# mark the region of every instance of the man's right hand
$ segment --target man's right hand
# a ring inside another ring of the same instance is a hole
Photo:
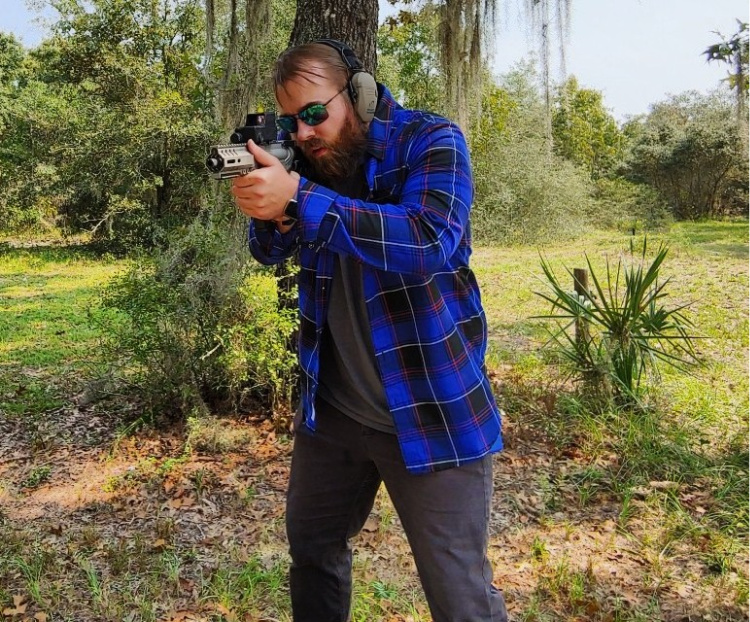
[[[244,175],[233,179],[232,191],[238,208],[247,216],[261,220],[273,220],[279,222],[284,218],[284,210],[289,200],[296,196],[299,183],[299,175],[289,173],[277,158],[258,146],[253,141],[249,141],[247,147],[255,159],[257,168]]]

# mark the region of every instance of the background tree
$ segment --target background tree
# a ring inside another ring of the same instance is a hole
[[[348,43],[354,50],[366,69],[374,74],[377,70],[376,41],[378,25],[378,0],[361,0],[357,2],[350,2],[346,0],[297,0],[297,10],[294,25],[290,39],[290,45],[296,45],[320,38],[335,38]]]
[[[206,181],[202,163],[194,155],[205,146],[212,131],[207,102],[199,68],[203,51],[203,16],[199,0],[95,0],[91,2],[72,0],[57,5],[59,18],[53,27],[53,37],[31,54],[38,63],[37,79],[69,102],[69,109],[54,120],[58,136],[51,136],[45,147],[50,163],[56,167],[65,196],[59,210],[71,227],[88,229],[120,246],[135,242],[151,244],[161,229],[200,211],[200,192]]]
[[[552,115],[552,133],[555,152],[581,166],[595,179],[612,172],[622,153],[624,137],[620,131],[615,120],[604,107],[602,93],[591,89],[580,88],[576,77],[570,77],[558,91]]]
[[[488,80],[483,89],[483,119],[473,127],[470,143],[476,188],[475,202],[472,212],[472,234],[483,243],[527,243],[571,237],[594,214],[589,177],[575,164],[549,151],[545,123],[546,109],[533,67],[528,64],[520,64],[501,79],[499,83]]]
[[[482,100],[477,94],[476,85],[480,83],[485,61],[491,56],[489,50],[498,33],[497,0],[388,0],[392,5],[416,6],[415,13],[428,6],[433,8],[439,16],[438,30],[440,43],[438,49],[442,72],[446,81],[445,99],[447,103],[446,112],[465,129],[469,129],[473,117],[479,116]],[[555,43],[564,68],[564,48],[572,0],[521,0],[520,5],[527,19],[530,32],[539,45],[539,54],[542,64],[542,79],[548,110],[551,110],[551,59]],[[545,119],[548,129],[547,135],[551,149],[551,133],[548,115]],[[507,0],[503,3],[510,8],[513,2]]]
[[[565,47],[569,31],[572,0],[524,0],[524,6],[530,33],[537,45],[546,114],[544,119],[550,150],[552,146],[553,73],[552,68],[552,60],[553,50],[556,46],[560,61],[560,74],[565,76]]]
[[[12,228],[54,228],[59,210],[73,191],[71,181],[63,178],[60,171],[61,152],[78,144],[78,137],[71,131],[86,102],[80,89],[51,80],[45,69],[57,57],[55,44],[47,42],[27,53],[11,36],[3,34],[0,40],[0,62],[3,66],[0,81],[0,126],[3,138],[0,148],[0,224]]]
[[[647,117],[632,120],[624,130],[631,136],[632,146],[628,159],[628,171],[631,179],[650,184],[664,197],[675,217],[681,219],[692,219],[721,216],[728,214],[747,214],[747,155],[743,148],[743,142],[734,119],[732,103],[725,94],[718,92],[709,95],[687,92],[655,105]]]
[[[415,12],[402,10],[395,16],[388,18],[380,28],[378,34],[378,52],[379,58],[378,79],[386,84],[400,102],[407,107],[427,110],[442,114],[448,114],[445,97],[445,77],[440,63],[438,29],[439,14],[432,5],[427,5]]]
[[[717,61],[730,64],[732,68],[726,80],[735,93],[737,110],[737,118],[746,124],[748,91],[750,84],[748,77],[748,67],[750,47],[750,40],[747,22],[738,21],[738,32],[727,39],[721,33],[717,33],[721,41],[707,48],[704,53],[708,61]]]
[[[35,219],[27,210],[23,210],[18,195],[18,191],[22,176],[20,171],[29,165],[28,150],[29,133],[22,128],[21,119],[24,107],[19,100],[28,77],[23,67],[26,56],[25,50],[12,34],[0,33],[0,133],[3,137],[0,147],[0,191],[3,197],[3,209],[0,213],[0,226],[5,229],[32,223]]]
[[[496,21],[496,0],[444,0],[440,5],[439,35],[440,39],[440,56],[447,87],[446,91],[449,113],[465,130],[469,127],[472,108],[478,115],[480,100],[471,97],[479,80],[483,60],[486,55],[487,42],[494,36],[494,28]]]

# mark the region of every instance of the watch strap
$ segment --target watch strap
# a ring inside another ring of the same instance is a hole
[[[284,210],[284,217],[281,223],[285,226],[291,226],[295,224],[298,219],[298,203],[296,198],[291,198],[287,203]]]
[[[297,196],[297,190],[294,195],[287,203],[284,209],[284,216],[281,222],[282,226],[293,226],[299,218]],[[295,171],[291,171],[290,174],[299,184],[300,174]]]

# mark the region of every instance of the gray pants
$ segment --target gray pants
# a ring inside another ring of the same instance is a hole
[[[396,437],[362,425],[319,400],[317,430],[314,436],[301,430],[295,437],[286,518],[292,565],[290,571],[290,589],[295,622],[345,622],[349,617],[352,587],[352,556],[348,540],[359,532],[371,511],[379,485],[383,481],[401,520],[413,554],[434,622],[507,622],[507,613],[502,595],[492,584],[492,571],[486,555],[492,480],[490,456],[460,467],[423,475],[410,475],[405,468]]]

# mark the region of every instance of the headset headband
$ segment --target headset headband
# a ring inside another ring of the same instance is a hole
[[[364,68],[361,62],[351,48],[342,42],[334,39],[325,38],[317,40],[313,42],[331,47],[339,52],[348,69],[352,74],[364,71]]]

